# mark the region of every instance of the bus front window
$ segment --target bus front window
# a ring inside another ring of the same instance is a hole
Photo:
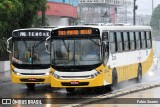
[[[101,62],[100,59],[100,46],[98,45],[99,41],[99,39],[75,39],[73,40],[53,40],[52,43],[52,53],[51,51],[52,59],[52,64],[54,64],[56,66],[66,66],[83,65],[92,65],[97,64]]]
[[[12,61],[19,64],[49,64],[50,62],[49,54],[48,53],[43,50],[45,50],[45,46],[44,45],[45,41],[44,40],[38,41],[23,41],[19,40],[21,41],[14,41],[13,54]]]

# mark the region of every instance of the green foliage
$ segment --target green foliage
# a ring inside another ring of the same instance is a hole
[[[42,17],[40,16],[36,16],[33,21],[34,28],[35,27],[40,27],[44,25],[42,25]],[[44,26],[49,26],[50,25],[46,22],[48,22],[48,18],[46,16],[45,19],[45,25]]]
[[[33,24],[35,20],[33,19],[37,18],[37,15],[38,11],[42,11],[40,10],[45,9],[46,5],[46,0],[19,0],[22,2],[24,10],[23,15],[23,16],[19,22],[20,27],[22,28],[31,27]]]
[[[22,9],[22,4],[17,0],[1,0],[0,5],[0,50],[1,54],[5,52],[6,48],[6,39],[10,37],[13,30],[14,29],[19,27],[18,23],[20,19],[21,16],[22,18],[23,7]]]
[[[158,5],[155,9],[152,15],[151,21],[150,24],[153,30],[153,36],[155,36],[160,35],[160,5]]]
[[[158,5],[155,9],[152,15],[151,22],[150,23],[151,27],[155,30],[160,30],[160,5]]]
[[[46,6],[46,1],[48,0],[0,0],[0,50],[1,56],[3,52],[4,54],[6,50],[6,42],[7,38],[11,37],[12,31],[19,28],[25,28],[29,27],[34,26],[35,22],[37,24],[36,20],[38,16],[37,15],[38,11],[45,10]],[[38,24],[42,24],[40,22],[40,20]]]

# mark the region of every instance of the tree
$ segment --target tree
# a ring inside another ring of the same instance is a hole
[[[20,27],[22,28],[31,27],[33,24],[35,20],[33,20],[37,18],[37,13],[40,11],[45,10],[46,6],[46,0],[19,0],[22,2],[24,10],[23,15],[23,16],[19,22]]]
[[[153,36],[155,39],[159,39],[159,36],[158,36],[160,32],[160,5],[158,5],[154,10],[153,14],[152,15],[150,24],[152,28],[152,32]]]
[[[150,24],[152,28],[156,30],[160,30],[160,5],[158,5],[155,9],[152,15]]]
[[[20,18],[22,15],[23,7],[22,9],[22,4],[17,0],[0,0],[0,54],[1,56],[6,53],[6,39],[10,37],[12,32],[14,28],[18,28],[19,27],[18,23]]]
[[[2,53],[5,54],[6,54],[6,42],[7,38],[11,37],[12,31],[19,28],[23,28],[32,27],[30,26],[34,25],[34,21],[36,21],[38,11],[45,10],[46,6],[46,1],[48,0],[0,0],[0,54],[2,57]]]

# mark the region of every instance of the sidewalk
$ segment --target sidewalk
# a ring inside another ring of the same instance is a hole
[[[9,69],[8,71],[2,72],[0,72],[0,83],[7,82],[11,81],[10,73]]]

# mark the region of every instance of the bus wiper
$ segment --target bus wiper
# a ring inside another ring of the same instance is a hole
[[[44,42],[44,40],[41,41],[35,45],[32,46],[35,47],[36,47],[40,44]]]
[[[99,46],[101,46],[98,40],[98,42],[97,42],[90,38],[87,38],[95,44]]]
[[[67,49],[67,45],[64,40],[61,41],[63,42],[65,49],[66,47],[67,52],[69,52],[69,46]]]

